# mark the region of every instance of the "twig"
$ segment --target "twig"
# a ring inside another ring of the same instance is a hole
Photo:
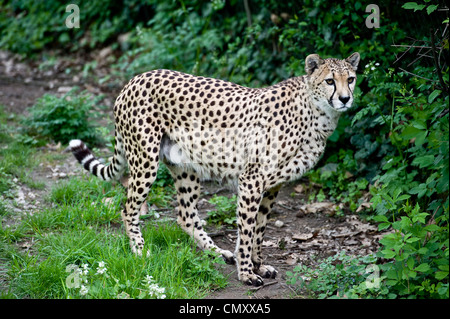
[[[398,68],[401,70],[404,72],[405,72],[413,76],[418,77],[432,82],[436,82],[434,80],[426,78],[410,72],[402,68]]]
[[[444,79],[443,81],[441,70],[438,61],[438,59],[436,51],[437,49],[435,45],[435,38],[434,34],[433,29],[430,29],[431,43],[432,50],[434,61],[440,84],[441,84],[443,91],[444,89],[447,93],[448,95],[448,88],[445,84]]]
[[[279,282],[277,281],[271,281],[273,282],[265,283],[261,286],[248,289],[255,292],[263,288],[271,285],[276,284]]]
[[[249,5],[248,0],[243,0],[244,4],[245,12],[246,12],[247,22],[248,27],[251,27],[252,25],[252,20],[251,13]]]
[[[292,211],[296,211],[295,209],[286,205],[281,203],[277,203],[278,206],[282,206],[281,207]]]
[[[432,47],[427,46],[423,46],[407,45],[392,45],[390,46],[396,47],[400,47],[413,48],[428,49],[432,49]],[[441,47],[435,47],[441,49],[443,48]]]

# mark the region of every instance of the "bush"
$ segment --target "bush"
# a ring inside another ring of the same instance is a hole
[[[92,109],[98,104],[101,97],[95,98],[86,93],[76,94],[77,90],[75,88],[61,98],[50,94],[46,94],[42,97],[38,99],[36,104],[30,110],[30,117],[25,119],[24,123],[30,135],[52,140],[66,144],[72,139],[80,139],[86,142],[95,144],[99,142],[99,138],[92,123],[92,118],[96,116]]]
[[[63,1],[57,0],[45,1],[21,0],[19,1],[2,1],[2,9],[0,13],[0,47],[25,55],[30,55],[46,48],[57,47],[74,51],[84,48],[92,49],[101,44],[106,44],[114,40],[118,34],[124,33],[134,28],[137,23],[144,23],[151,11],[151,4],[133,0],[113,1],[109,0],[93,1]],[[80,22],[80,28],[67,28],[65,22],[70,13],[65,11],[68,4],[75,4],[79,6]]]

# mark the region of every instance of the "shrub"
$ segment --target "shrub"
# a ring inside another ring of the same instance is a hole
[[[24,122],[29,134],[38,136],[38,137],[52,140],[66,144],[72,139],[80,139],[86,142],[95,144],[99,142],[94,126],[92,124],[92,118],[96,116],[92,109],[98,104],[101,97],[94,97],[86,93],[76,94],[77,90],[75,88],[61,98],[50,94],[46,94],[42,97],[38,99],[36,104],[30,110],[30,116]]]

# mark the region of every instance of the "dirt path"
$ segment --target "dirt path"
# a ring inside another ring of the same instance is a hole
[[[305,196],[301,192],[300,182],[286,185],[281,191],[269,221],[263,245],[263,253],[266,258],[265,263],[274,266],[279,272],[276,279],[265,279],[265,285],[257,288],[248,287],[241,284],[237,279],[236,267],[231,265],[221,266],[224,273],[229,275],[229,285],[224,289],[212,292],[208,298],[284,298],[300,297],[286,283],[286,271],[291,271],[299,263],[312,266],[316,265],[321,258],[333,255],[343,250],[355,255],[364,255],[378,251],[378,242],[381,237],[376,227],[361,221],[356,215],[347,215],[340,217],[332,216],[336,210],[331,203],[319,203],[305,204]],[[64,70],[65,66],[70,65],[69,59],[56,62],[54,67],[46,71],[40,70],[36,64],[27,64],[19,62],[17,58],[6,52],[0,51],[0,104],[6,106],[6,111],[17,114],[26,114],[28,108],[34,104],[36,100],[44,94],[63,92],[61,88],[76,85],[101,93],[101,89],[93,88],[92,84],[82,82],[76,75],[68,76]],[[35,201],[38,197],[50,189],[53,183],[76,172],[77,163],[70,155],[62,156],[59,164],[48,165],[43,162],[33,175],[45,184],[44,190],[35,191],[23,186],[19,186],[24,206]],[[220,230],[207,225],[208,231],[220,247],[234,251],[237,236],[235,231]],[[204,184],[204,195],[199,204],[200,218],[206,218],[206,213],[211,207],[207,200],[211,195],[220,191],[220,195],[232,195],[227,191],[221,190],[221,186],[214,183]],[[106,92],[108,100],[114,101],[116,92]],[[61,153],[62,149],[51,149],[47,152]],[[105,114],[111,118],[113,114]]]

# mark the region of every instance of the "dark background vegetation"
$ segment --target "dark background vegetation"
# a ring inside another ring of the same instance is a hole
[[[71,1],[80,7],[80,28],[68,29],[63,22],[69,14],[65,10],[68,1],[19,1],[0,1],[0,48],[19,54],[25,59],[41,59],[43,52],[59,55],[87,52],[107,46],[111,47],[115,57],[108,77],[99,80],[123,83],[135,74],[152,69],[167,68],[194,74],[221,78],[252,87],[266,86],[292,76],[304,74],[304,59],[308,54],[317,53],[324,57],[344,58],[357,50],[361,55],[354,108],[343,116],[317,169],[308,174],[309,180],[323,187],[310,197],[317,200],[328,199],[344,203],[346,211],[355,211],[363,201],[363,195],[369,194],[371,207],[362,212],[366,218],[378,222],[380,229],[393,229],[382,241],[383,246],[377,255],[385,285],[380,297],[448,298],[449,237],[448,232],[449,202],[448,197],[449,173],[448,74],[449,68],[448,9],[443,1],[421,0],[417,3],[392,0],[377,1],[380,11],[380,28],[367,28],[365,22],[369,14],[364,10],[372,1],[345,0],[337,2],[322,0],[290,1],[260,0],[203,1],[183,0],[176,1],[128,0]],[[34,121],[29,126],[38,126],[45,122]]]

